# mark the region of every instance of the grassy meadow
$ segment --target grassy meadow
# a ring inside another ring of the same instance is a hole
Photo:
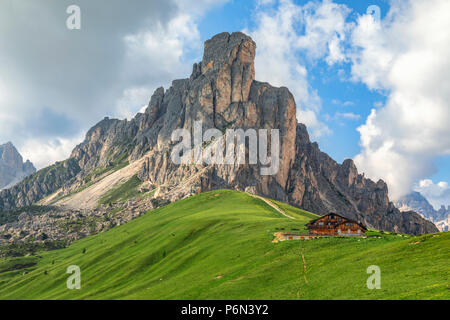
[[[306,233],[305,224],[316,216],[311,213],[277,202],[273,202],[295,219],[288,219],[261,200],[240,192],[228,190],[219,190],[200,194],[149,212],[141,217],[103,233],[77,241],[64,249],[40,252],[35,256],[0,259],[0,299],[450,299],[450,232],[415,237],[371,231],[368,238],[325,238],[303,241],[286,241],[272,244],[273,233],[282,231]],[[72,264],[81,268],[81,290],[70,290],[66,288],[67,268]],[[381,268],[381,289],[369,290],[365,284],[369,275],[366,271],[372,264]]]

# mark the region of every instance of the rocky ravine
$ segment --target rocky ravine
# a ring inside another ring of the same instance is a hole
[[[85,141],[74,149],[71,158],[44,171],[40,171],[12,189],[0,193],[0,208],[8,209],[31,204],[49,195],[68,195],[87,184],[92,184],[103,173],[127,161],[134,163],[138,160],[143,163],[138,171],[138,177],[157,190],[154,196],[172,201],[178,200],[192,194],[218,188],[232,188],[287,202],[303,209],[322,214],[333,211],[350,218],[360,220],[370,227],[391,231],[414,234],[438,232],[434,225],[413,212],[401,212],[389,201],[387,186],[383,181],[374,182],[359,174],[352,160],[346,160],[341,166],[320,150],[317,144],[310,142],[306,127],[296,121],[296,102],[287,88],[276,88],[266,83],[255,81],[254,63],[256,44],[247,36],[241,33],[221,33],[207,41],[202,62],[194,65],[192,74],[189,79],[175,80],[166,92],[162,87],[156,90],[145,113],[136,115],[131,121],[106,118],[87,132]],[[203,129],[216,128],[223,132],[230,128],[279,129],[281,142],[280,151],[280,169],[275,176],[260,176],[260,165],[175,165],[169,157],[176,142],[171,142],[171,134],[175,129],[183,128],[193,132],[194,121],[202,121]]]
[[[11,187],[26,177],[36,172],[36,170],[32,163],[28,159],[25,163],[22,157],[12,143],[9,142],[0,146],[0,190]]]

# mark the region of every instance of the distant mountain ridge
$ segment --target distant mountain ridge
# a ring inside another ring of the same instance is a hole
[[[34,165],[28,160],[24,163],[22,157],[15,147],[10,141],[8,143],[0,145],[0,189],[8,188],[13,186],[24,179],[26,177],[36,172]]]
[[[130,172],[155,190],[154,196],[173,202],[194,194],[216,189],[234,189],[272,198],[321,215],[334,212],[359,221],[371,228],[402,233],[419,234],[438,232],[437,227],[416,213],[399,211],[389,199],[387,184],[381,180],[375,182],[360,175],[352,159],[340,164],[321,151],[317,143],[310,141],[306,126],[298,122],[296,116],[296,104],[293,96],[286,87],[279,88],[255,80],[254,60],[256,52],[256,43],[245,34],[237,32],[232,34],[222,32],[206,42],[203,60],[195,64],[190,78],[173,81],[169,89],[160,88],[155,91],[145,112],[139,113],[131,120],[120,120],[106,118],[89,130],[84,141],[74,149],[69,159],[39,171],[11,189],[0,192],[0,210],[8,210],[33,204],[48,196],[53,200],[63,196],[70,197],[79,190],[73,197],[86,196],[78,201],[85,203],[87,198],[91,199],[97,182],[111,172],[120,172],[117,168],[135,166]],[[280,136],[280,162],[278,174],[263,177],[260,173],[261,164],[249,165],[177,165],[171,161],[171,153],[176,143],[170,140],[174,130],[182,128],[192,132],[195,121],[202,121],[204,131],[213,127],[223,132],[227,129],[278,129]]]
[[[395,202],[396,206],[402,211],[407,211],[412,210],[417,212],[423,216],[423,217],[432,222],[438,227],[440,231],[449,231],[450,219],[450,205],[447,206],[447,209],[443,204],[439,210],[435,210],[433,206],[429,202],[421,193],[417,192],[412,192]]]

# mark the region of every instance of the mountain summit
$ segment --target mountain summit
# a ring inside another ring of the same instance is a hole
[[[298,123],[296,116],[296,104],[293,96],[287,88],[276,88],[267,83],[256,81],[254,62],[256,50],[256,43],[244,33],[221,33],[206,41],[203,60],[194,65],[190,78],[174,80],[170,89],[159,88],[155,91],[145,112],[137,114],[131,121],[106,118],[89,130],[84,141],[73,150],[70,159],[43,170],[7,192],[0,193],[0,208],[12,208],[31,204],[44,198],[57,199],[64,197],[63,203],[66,207],[90,209],[97,207],[99,198],[116,184],[135,177],[154,190],[153,199],[148,199],[148,208],[156,199],[173,202],[199,192],[223,188],[239,190],[286,202],[303,209],[320,214],[335,212],[378,229],[413,234],[438,232],[434,225],[413,212],[401,212],[389,201],[387,185],[382,181],[374,182],[359,174],[352,159],[339,164],[321,151],[316,143],[311,142],[305,125]],[[213,127],[223,133],[228,129],[279,129],[280,151],[279,169],[275,175],[264,176],[260,174],[261,164],[238,165],[176,164],[171,160],[171,154],[176,144],[171,138],[173,132],[178,129],[194,132],[196,123],[201,123],[203,132]]]
[[[36,170],[32,163],[28,159],[24,164],[23,158],[11,142],[5,143],[7,144],[0,145],[0,189],[8,188],[19,182],[24,178],[36,172]]]

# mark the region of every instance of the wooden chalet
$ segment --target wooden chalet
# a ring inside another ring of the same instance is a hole
[[[329,236],[363,236],[367,228],[362,224],[353,220],[346,218],[334,213],[330,213],[317,219],[311,221],[306,225],[309,230],[310,235]]]

